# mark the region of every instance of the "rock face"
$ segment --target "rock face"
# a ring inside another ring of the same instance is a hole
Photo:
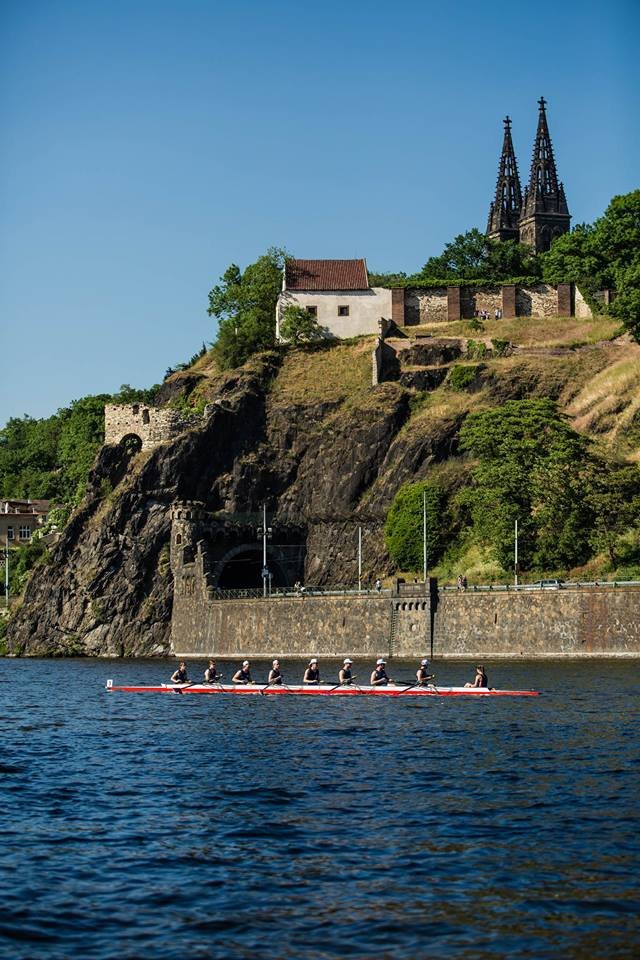
[[[228,375],[217,377],[207,397],[206,415],[174,439],[138,453],[126,446],[104,446],[95,463],[84,499],[45,563],[34,571],[21,606],[10,621],[7,637],[9,652],[24,655],[160,655],[170,653],[170,625],[173,591],[169,549],[172,502],[193,500],[224,518],[254,516],[266,502],[272,523],[300,531],[307,584],[354,584],[358,527],[362,528],[365,581],[391,572],[381,530],[392,499],[403,483],[425,477],[435,466],[456,455],[460,424],[482,399],[477,392],[454,392],[446,383],[433,394],[419,394],[397,381],[370,387],[372,341],[355,346],[288,354],[264,354]],[[482,403],[499,402],[526,393],[559,396],[561,385],[571,380],[576,393],[582,380],[610,361],[593,353],[583,377],[576,360],[517,358],[496,362],[483,374]],[[459,355],[459,345],[437,344],[438,358],[420,346],[421,361],[447,363]]]

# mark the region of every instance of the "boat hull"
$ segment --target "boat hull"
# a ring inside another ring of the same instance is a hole
[[[114,685],[110,679],[105,687],[110,692],[144,693],[223,695],[242,696],[250,695],[287,696],[366,696],[417,697],[449,696],[486,697],[507,696],[511,697],[540,696],[539,690],[503,690],[488,688],[457,687],[434,685],[422,687],[410,687],[398,685],[378,686],[379,687],[353,685],[336,687],[330,684],[312,685],[276,685],[266,686],[262,684],[209,684],[201,683],[187,684],[133,685]]]

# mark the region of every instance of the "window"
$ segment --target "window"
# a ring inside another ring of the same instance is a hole
[[[340,305],[342,306],[338,306],[338,316],[342,317],[346,317],[349,316],[349,306],[345,305]]]
[[[7,539],[11,541],[15,540],[14,539],[14,530],[13,526],[8,526],[7,529]]]
[[[309,306],[306,308],[307,312],[311,317],[316,318],[317,318],[317,306]]]
[[[29,540],[31,537],[31,526],[19,526],[19,540]]]

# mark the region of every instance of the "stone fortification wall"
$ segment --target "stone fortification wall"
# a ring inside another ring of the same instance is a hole
[[[172,628],[172,645],[176,655],[235,657],[306,657],[314,655],[339,658],[345,655],[370,658],[380,655],[399,658],[414,658],[429,655],[437,659],[502,658],[640,657],[640,588],[584,588],[577,590],[470,593],[440,592],[433,610],[428,597],[367,596],[291,597],[249,600],[217,600],[185,567],[185,574],[176,583]]]
[[[105,443],[111,445],[119,444],[125,437],[135,436],[141,441],[142,449],[149,449],[159,444],[173,439],[188,427],[193,426],[193,422],[182,416],[178,411],[168,408],[157,408],[142,404],[119,405],[111,404],[105,406]]]
[[[448,289],[444,287],[435,289],[410,288],[404,289],[404,305],[403,322],[399,326],[444,322],[458,318],[469,319],[485,310],[493,319],[496,310],[500,310],[505,318],[516,316],[550,317],[574,315],[586,320],[592,318],[591,310],[579,291],[568,284],[557,286],[540,283],[526,287],[483,287],[463,286]],[[563,285],[569,291],[575,289],[575,308],[570,301],[563,303]]]

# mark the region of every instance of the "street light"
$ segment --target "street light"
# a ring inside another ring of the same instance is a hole
[[[263,506],[263,525],[259,527],[257,533],[258,539],[262,538],[263,544],[263,566],[262,570],[263,588],[263,597],[267,598],[267,585],[270,584],[271,576],[267,564],[267,540],[271,538],[273,533],[272,527],[267,527],[266,512],[266,503]]]

